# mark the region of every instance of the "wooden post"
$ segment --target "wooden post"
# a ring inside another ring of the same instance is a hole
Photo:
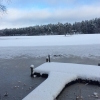
[[[50,63],[50,55],[48,55],[48,60]]]
[[[30,67],[31,71],[31,75],[29,76],[33,77],[33,73],[34,65],[31,65]]]
[[[48,62],[48,56],[46,59],[46,62]]]

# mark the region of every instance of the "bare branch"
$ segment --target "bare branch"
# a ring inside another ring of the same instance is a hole
[[[0,12],[6,12],[6,7],[5,6],[0,4]]]
[[[3,5],[2,2],[5,1],[7,2],[9,0],[0,0],[0,12],[6,12],[7,8],[6,10],[6,6]]]

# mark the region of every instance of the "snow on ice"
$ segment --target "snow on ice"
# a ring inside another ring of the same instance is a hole
[[[54,55],[58,55],[69,56],[71,55],[83,57],[100,57],[100,34],[83,34],[79,35],[66,35],[68,36],[61,35],[45,36],[18,36],[0,37],[0,58],[12,58],[18,56],[19,56],[42,57],[47,56],[49,54],[53,56]]]
[[[100,81],[100,68],[99,66],[85,65],[79,64],[63,63],[49,62],[51,63],[45,63],[34,69],[34,72],[37,72],[42,74],[44,73],[49,75],[47,79],[34,90],[22,100],[48,100],[46,99],[50,100],[54,100],[60,93],[67,83],[68,84],[70,82],[80,78],[83,79],[91,80],[96,81]],[[94,95],[96,95],[95,93]]]
[[[65,36],[63,35],[59,35],[43,36],[12,36],[4,37],[0,37],[0,47],[11,47],[26,46],[24,47],[28,46],[30,47],[33,46],[59,46],[74,45],[87,45],[100,44],[100,34],[82,34],[80,35],[69,35]]]

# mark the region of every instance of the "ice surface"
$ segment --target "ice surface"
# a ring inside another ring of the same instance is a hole
[[[41,57],[49,55],[47,54],[54,55],[60,55],[69,56],[71,55],[83,57],[100,57],[100,34],[82,34],[80,35],[71,35],[63,36],[65,35],[46,36],[17,36],[11,37],[13,36],[5,37],[0,37],[0,58],[12,58],[18,56],[25,56],[37,57]],[[48,73],[49,75],[49,76],[46,81],[45,81],[39,86],[31,93],[26,97],[22,100],[53,100],[61,91],[67,83],[77,78],[88,79],[99,81],[100,81],[100,70],[99,66],[80,65],[76,64],[55,63],[54,63],[46,63],[42,65],[35,69],[36,72],[44,73]]]
[[[86,34],[84,35],[68,35],[65,37],[64,35],[46,36],[23,36],[5,37],[0,37],[0,58],[13,58],[17,56],[41,57],[47,56],[48,54],[52,55],[56,55],[69,56],[73,56],[88,57],[97,58],[95,57],[100,57],[100,34]]]

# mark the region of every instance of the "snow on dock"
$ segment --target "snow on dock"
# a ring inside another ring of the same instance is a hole
[[[83,79],[91,80],[96,81],[100,81],[100,66],[85,65],[79,64],[63,63],[59,63],[52,62],[48,63],[45,63],[34,69],[34,72],[41,73],[39,74],[44,74],[44,73],[49,75],[47,79],[34,90],[23,99],[24,100],[54,100],[60,93],[67,83],[68,84],[70,82],[80,78]]]
[[[65,86],[67,82],[68,83],[71,82],[71,81],[76,79],[77,78],[76,75],[71,75],[70,73],[70,75],[65,73],[53,72],[51,72],[48,78],[34,90],[27,96],[22,100],[54,100],[54,98],[56,98],[60,93]]]
[[[73,74],[77,75],[78,78],[84,79],[88,79],[96,81],[100,81],[100,66],[88,65],[79,64],[65,63],[60,63],[53,62],[49,63],[45,63],[34,69],[34,71],[42,74],[43,73],[48,74],[50,72],[57,72],[66,73]]]

